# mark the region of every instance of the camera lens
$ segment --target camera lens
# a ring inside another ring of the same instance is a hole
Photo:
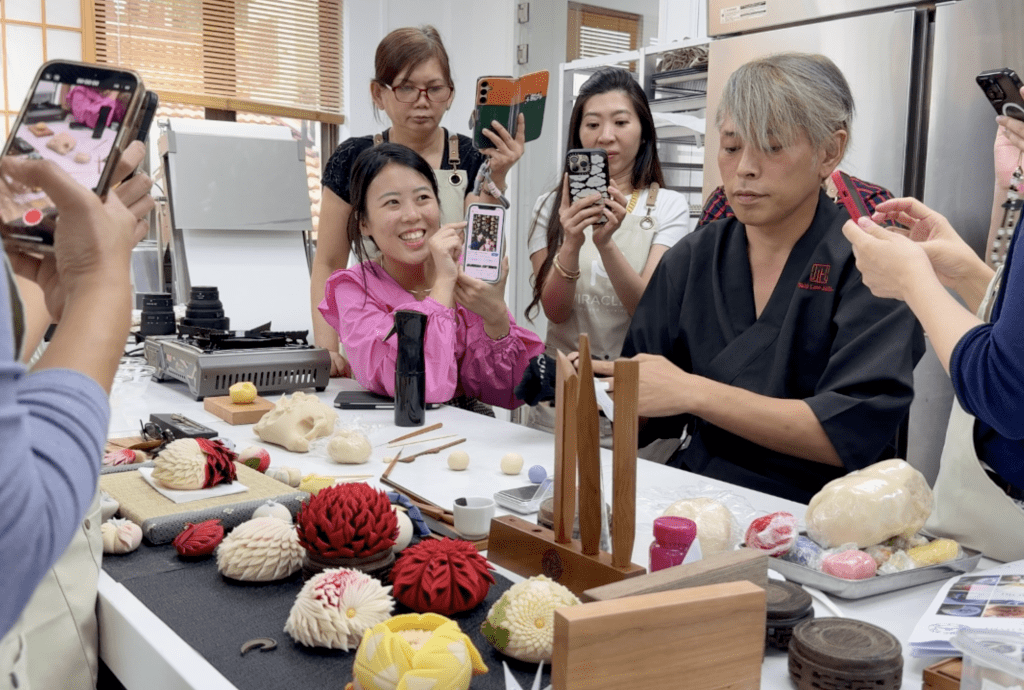
[[[214,330],[228,330],[229,319],[224,316],[223,306],[219,298],[219,291],[216,286],[191,287],[190,298],[183,321],[184,325],[206,328]]]
[[[480,106],[481,105],[485,105],[487,101],[487,100],[485,95],[481,95],[479,99],[478,98]]]
[[[480,84],[482,90],[487,89],[489,86],[489,82],[487,81],[481,81]]]

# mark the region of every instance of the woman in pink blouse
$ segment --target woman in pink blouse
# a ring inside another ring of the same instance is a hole
[[[350,185],[352,211],[347,222],[348,242],[362,262],[358,266],[334,272],[327,281],[324,301],[318,306],[326,321],[337,331],[358,382],[370,391],[394,396],[397,338],[384,339],[393,326],[396,310],[417,310],[429,316],[424,343],[426,362],[426,402],[439,404],[463,396],[510,409],[522,404],[513,394],[531,358],[544,350],[538,335],[515,324],[503,299],[509,263],[505,258],[499,283],[490,284],[465,275],[458,262],[463,244],[464,222],[441,227],[436,182],[428,163],[409,148],[394,144],[383,144],[362,152],[354,165]],[[365,254],[361,237],[371,237],[381,256],[370,261]]]

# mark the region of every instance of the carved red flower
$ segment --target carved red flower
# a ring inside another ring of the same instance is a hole
[[[302,505],[296,516],[296,528],[301,546],[325,558],[359,558],[371,556],[393,546],[398,533],[398,523],[386,493],[362,483],[347,483],[324,488]]]
[[[391,572],[394,598],[418,613],[432,612],[447,616],[472,609],[485,599],[490,585],[495,582],[489,570],[491,566],[469,541],[446,539],[441,540],[427,539],[413,546],[407,547],[395,563]]]
[[[201,438],[196,438],[198,445],[206,456],[205,480],[202,488],[210,488],[222,483],[232,483],[237,477],[234,461],[238,456],[220,441]]]
[[[186,557],[196,557],[211,555],[226,535],[220,519],[212,519],[197,524],[187,523],[186,527],[172,542],[179,554]]]

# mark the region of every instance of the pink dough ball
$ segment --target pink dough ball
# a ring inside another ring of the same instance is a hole
[[[851,580],[867,579],[875,575],[877,566],[874,559],[865,552],[857,550],[848,550],[826,556],[822,561],[821,570],[825,573],[841,578]]]
[[[755,518],[748,527],[745,537],[747,547],[763,551],[772,556],[779,556],[786,553],[791,549],[797,538],[797,519],[790,513],[782,511]]]

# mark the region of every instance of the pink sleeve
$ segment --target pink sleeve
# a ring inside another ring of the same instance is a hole
[[[324,300],[318,307],[325,319],[338,333],[356,380],[365,388],[373,392],[393,396],[397,355],[397,336],[384,340],[394,324],[394,312],[401,310],[418,311],[428,315],[424,346],[426,366],[426,403],[443,403],[455,396],[458,370],[454,354],[456,326],[454,311],[429,298],[420,303],[409,295],[393,295],[402,303],[388,304],[387,286],[379,278],[359,266],[335,272],[328,280]]]
[[[467,322],[466,349],[461,368],[461,378],[463,387],[468,394],[486,403],[513,410],[523,403],[514,396],[514,390],[521,380],[529,364],[530,359],[544,351],[544,345],[535,333],[516,324],[509,313],[510,331],[506,337],[493,341],[485,332],[482,318],[463,308],[460,312]]]

